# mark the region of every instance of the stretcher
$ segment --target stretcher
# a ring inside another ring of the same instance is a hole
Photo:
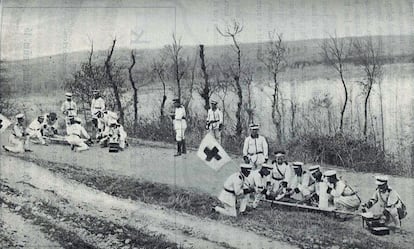
[[[53,135],[55,136],[43,136],[43,138],[44,138],[46,142],[53,144],[58,144],[69,145],[69,144],[66,140],[65,136],[57,135]]]

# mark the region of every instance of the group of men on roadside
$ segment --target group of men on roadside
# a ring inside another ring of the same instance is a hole
[[[240,171],[230,175],[224,183],[223,189],[218,196],[223,206],[216,206],[212,209],[222,214],[235,217],[239,214],[246,214],[246,208],[250,202],[253,209],[263,200],[287,202],[311,206],[326,210],[331,208],[347,212],[353,212],[359,209],[361,202],[359,195],[347,182],[337,175],[336,170],[329,170],[322,172],[320,165],[311,165],[306,172],[303,162],[296,162],[288,163],[285,158],[285,151],[276,151],[274,160],[270,163],[268,159],[268,146],[265,138],[258,134],[259,125],[250,125],[251,135],[245,139],[243,150],[243,162],[240,166]],[[362,205],[364,211],[378,202],[381,213],[389,226],[400,227],[400,219],[404,217],[402,213],[405,207],[398,194],[388,186],[388,179],[384,176],[376,176],[376,182],[377,188],[372,198],[366,203]],[[239,208],[237,213],[236,205],[236,200],[239,200]]]
[[[45,114],[39,115],[26,129],[25,124],[25,116],[21,113],[16,115],[16,120],[12,133],[9,138],[10,145],[2,147],[7,151],[18,153],[30,151],[29,145],[31,140],[40,144],[47,145],[44,137],[54,137],[58,135],[57,114],[53,112]],[[95,128],[96,138],[101,147],[106,147],[117,146],[117,149],[122,150],[127,146],[127,134],[124,128],[118,121],[118,115],[114,112],[110,111],[105,108],[105,102],[98,90],[93,90],[93,98],[91,104],[91,110],[92,122]],[[78,115],[78,110],[76,102],[72,98],[72,93],[65,93],[66,100],[61,104],[61,111],[65,120],[66,131],[64,139],[71,145],[71,149],[76,152],[80,152],[88,149],[89,145],[92,141],[91,137],[82,124],[82,120]]]

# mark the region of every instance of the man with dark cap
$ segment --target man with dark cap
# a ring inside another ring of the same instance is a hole
[[[384,218],[386,226],[393,226],[397,228],[401,226],[400,220],[404,218],[407,214],[405,206],[397,192],[391,188],[388,184],[388,176],[377,176],[375,182],[377,187],[373,195],[370,200],[366,203],[362,205],[363,209],[361,210],[366,213],[366,209],[372,208],[376,203],[379,207],[378,212],[383,215],[383,220]]]
[[[176,98],[174,100],[173,98],[174,106],[174,113],[170,114],[173,120],[173,125],[176,135],[177,149],[177,153],[173,156],[181,156],[181,154],[186,154],[185,133],[187,127],[186,116],[186,112],[184,106],[180,104],[180,99]]]

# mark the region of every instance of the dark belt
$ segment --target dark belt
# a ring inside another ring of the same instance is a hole
[[[250,155],[263,154],[263,152],[259,151],[261,152],[251,153],[247,153]]]
[[[235,192],[232,190],[230,190],[226,188],[224,188],[225,191],[235,195]]]
[[[275,178],[277,177],[272,176],[272,179],[279,181],[284,179],[284,177],[280,178]]]

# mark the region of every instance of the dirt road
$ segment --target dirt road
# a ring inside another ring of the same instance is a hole
[[[49,171],[34,164],[12,157],[1,155],[1,179],[3,186],[0,196],[4,203],[3,219],[5,224],[23,235],[33,231],[32,236],[37,236],[37,240],[26,240],[26,246],[44,245],[57,246],[56,240],[60,238],[59,236],[50,236],[49,231],[41,232],[38,225],[33,225],[33,216],[45,219],[41,226],[51,229],[69,233],[86,244],[98,248],[109,248],[122,246],[128,248],[136,242],[133,237],[127,238],[118,235],[116,230],[126,226],[135,231],[154,236],[154,234],[162,235],[165,240],[187,248],[295,248],[294,246],[271,240],[251,232],[244,231],[238,228],[174,211],[164,209],[158,206],[130,200],[117,198],[73,181],[59,177]],[[78,222],[74,217],[88,217],[85,219],[96,219],[98,224],[110,223],[113,227],[103,231],[94,224]],[[23,241],[20,236],[15,236],[12,241]],[[50,228],[49,223],[54,223],[57,228]],[[64,247],[68,247],[68,244],[57,241]],[[18,229],[25,223],[24,229]],[[21,212],[30,213],[23,216]],[[11,225],[14,218],[16,223]]]

